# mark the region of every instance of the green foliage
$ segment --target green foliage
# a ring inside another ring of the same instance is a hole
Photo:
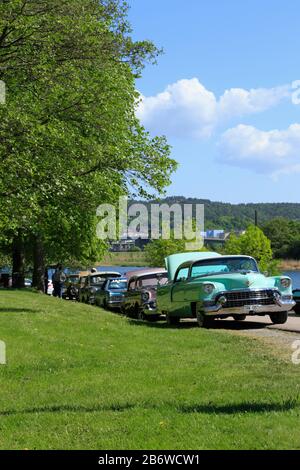
[[[222,229],[226,231],[242,230],[246,229],[249,224],[253,224],[255,216],[255,210],[257,210],[259,224],[264,226],[264,224],[277,217],[298,221],[300,223],[300,203],[262,203],[234,204],[198,198],[186,198],[183,196],[172,196],[160,200],[160,203],[166,203],[170,204],[178,203],[182,205],[187,204],[204,204],[205,208],[205,229]]]
[[[172,238],[170,239],[162,239],[152,240],[145,248],[145,254],[148,266],[163,267],[165,266],[165,257],[166,257],[172,254],[184,252],[185,250],[185,240],[177,240]]]
[[[130,252],[140,252],[142,251],[140,247],[136,246],[132,246],[130,249]]]
[[[270,240],[265,236],[263,232],[260,228],[253,225],[250,225],[242,236],[238,237],[234,235],[231,235],[230,239],[226,242],[225,247],[225,253],[233,255],[246,255],[254,257],[258,262],[261,270],[263,271],[268,270],[269,265],[272,261],[273,257]]]
[[[8,243],[18,231],[28,243],[37,238],[42,241],[48,258],[92,260],[100,256],[106,245],[95,240],[95,215],[97,206],[104,202],[115,202],[120,194],[132,193],[144,197],[152,193],[162,193],[177,163],[169,157],[170,149],[164,137],[151,137],[136,118],[135,111],[139,97],[136,91],[135,80],[140,74],[145,62],[154,61],[159,51],[148,41],[134,42],[130,36],[131,31],[127,21],[127,4],[118,0],[53,0],[29,2],[12,0],[0,3],[0,79],[6,83],[7,93],[6,106],[0,106],[0,195],[1,199],[0,218],[1,237]]]
[[[300,221],[288,220],[284,218],[275,218],[263,226],[263,230],[266,235],[271,241],[271,245],[274,252],[274,256],[277,258],[289,258],[300,259]]]

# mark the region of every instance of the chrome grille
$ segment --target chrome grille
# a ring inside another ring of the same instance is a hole
[[[235,291],[227,292],[218,296],[218,297],[222,296],[226,297],[227,301],[223,308],[241,307],[247,305],[271,305],[275,303],[274,293],[277,291],[270,289],[266,289],[264,290],[249,290]]]
[[[111,296],[110,299],[110,300],[118,302],[116,301],[122,301],[124,297],[125,296],[119,295],[113,295],[115,296]]]

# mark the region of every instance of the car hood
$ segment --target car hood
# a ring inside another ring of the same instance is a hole
[[[196,278],[191,282],[211,282],[217,285],[221,288],[223,286],[225,290],[241,289],[262,288],[269,288],[274,287],[274,278],[269,278],[264,275],[260,273],[249,273],[247,274],[233,273],[231,274],[227,274],[213,275],[202,277]]]

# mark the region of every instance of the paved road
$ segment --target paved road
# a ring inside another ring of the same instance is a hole
[[[256,316],[251,317],[247,317],[247,320],[239,322],[236,322],[231,319],[221,320],[225,328],[243,330],[247,330],[264,328],[280,330],[290,332],[300,333],[300,316],[296,317],[297,316],[290,316],[288,320],[285,324],[281,325],[273,325],[270,320],[268,316],[264,317]]]

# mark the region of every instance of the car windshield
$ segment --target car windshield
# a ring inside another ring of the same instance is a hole
[[[114,280],[109,282],[108,288],[112,290],[118,290],[116,289],[125,290],[127,287],[127,281],[123,280]]]
[[[192,266],[191,275],[192,278],[210,275],[226,274],[235,273],[239,273],[258,272],[258,268],[256,263],[254,259],[246,257],[227,257],[218,259],[205,260],[197,262]]]
[[[166,273],[162,273],[162,274],[151,275],[142,277],[137,280],[137,284],[138,288],[151,287],[156,287],[159,283],[159,285],[163,285],[167,283],[168,282],[168,278]]]
[[[92,276],[90,279],[90,283],[93,284],[102,285],[104,282],[104,278],[100,276]]]
[[[111,272],[100,272],[102,273],[98,273],[98,276],[103,279],[105,279],[121,277],[121,275],[117,273]]]
[[[68,282],[77,283],[79,283],[79,277],[77,276],[68,276],[67,279]]]

